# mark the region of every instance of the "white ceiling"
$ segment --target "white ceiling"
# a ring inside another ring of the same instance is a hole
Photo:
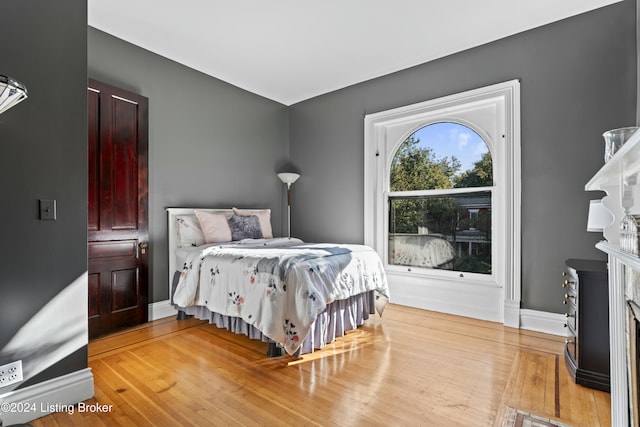
[[[536,27],[617,2],[622,0],[324,0],[315,2],[298,0],[88,0],[88,22],[90,26],[239,87],[287,105],[426,62]]]

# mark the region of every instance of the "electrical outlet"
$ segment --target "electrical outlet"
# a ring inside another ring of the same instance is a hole
[[[13,362],[0,366],[0,388],[19,382],[23,380],[22,364],[21,360]]]

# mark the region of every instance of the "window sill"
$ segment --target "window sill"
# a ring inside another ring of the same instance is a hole
[[[424,280],[433,280],[458,283],[466,285],[477,286],[481,286],[495,288],[500,288],[497,281],[493,275],[486,275],[477,273],[461,272],[445,270],[434,270],[417,267],[399,266],[388,265],[384,267],[387,275],[406,276]]]

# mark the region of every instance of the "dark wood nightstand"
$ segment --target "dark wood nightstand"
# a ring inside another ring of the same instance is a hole
[[[605,391],[610,391],[610,355],[608,301],[608,274],[606,261],[602,261],[578,259],[567,259],[566,263],[567,271],[563,273],[564,279],[562,285],[565,293],[563,303],[567,306],[566,315],[567,319],[566,326],[569,332],[565,349],[565,359],[567,367],[576,383],[592,388]]]

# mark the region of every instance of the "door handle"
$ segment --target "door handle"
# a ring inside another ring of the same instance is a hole
[[[146,253],[147,246],[148,248],[148,243],[146,242],[142,242],[140,244],[139,242],[139,247],[142,255]]]

